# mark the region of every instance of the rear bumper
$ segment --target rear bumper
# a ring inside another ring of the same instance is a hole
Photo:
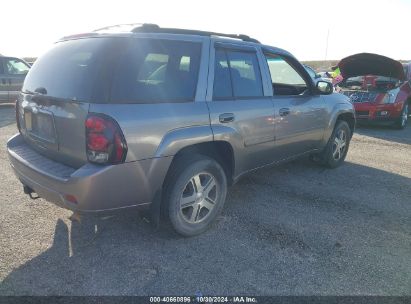
[[[18,134],[10,139],[7,144],[8,154],[12,168],[22,184],[32,189],[41,197],[61,207],[75,211],[84,212],[92,212],[107,211],[131,207],[142,207],[150,205],[156,192],[160,190],[172,158],[168,157],[156,158],[109,166],[102,166],[87,164],[78,169],[71,168],[42,156],[27,145],[21,135]],[[76,202],[67,199],[67,195],[74,197]]]

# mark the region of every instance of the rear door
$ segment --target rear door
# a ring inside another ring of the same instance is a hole
[[[275,112],[276,152],[279,158],[283,160],[288,159],[318,148],[322,140],[327,120],[327,110],[323,98],[319,95],[313,93],[313,83],[309,76],[304,69],[295,59],[273,53],[265,52],[265,63],[270,75],[272,87],[273,101]]]
[[[17,58],[6,58],[8,59],[3,59],[5,72],[8,79],[8,85],[9,83],[8,90],[9,90],[8,95],[9,102],[15,102],[21,90],[26,76],[30,68],[25,62]]]
[[[4,103],[8,102],[8,80],[7,76],[4,71],[3,60],[2,56],[1,58],[0,56],[0,103]]]
[[[210,66],[211,75],[208,87],[213,89],[207,92],[207,98],[213,132],[218,136],[222,127],[227,133],[232,132],[239,135],[236,150],[236,174],[273,162],[272,150],[274,145],[274,108],[268,91],[264,88],[261,71],[262,58],[255,47],[215,42],[211,55]]]

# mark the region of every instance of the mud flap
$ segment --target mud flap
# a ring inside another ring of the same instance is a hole
[[[143,212],[143,218],[145,218],[150,223],[151,223],[154,228],[157,229],[160,227],[161,210],[162,196],[162,190],[160,189],[158,190],[157,190],[155,194],[152,202],[149,209]]]

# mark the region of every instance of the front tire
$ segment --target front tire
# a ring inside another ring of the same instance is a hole
[[[194,236],[202,233],[207,230],[219,215],[223,207],[225,201],[227,190],[227,181],[225,173],[219,163],[212,159],[201,155],[196,155],[192,156],[181,156],[177,161],[168,177],[165,195],[166,213],[175,231],[184,236]]]
[[[407,124],[408,120],[408,105],[409,104],[405,103],[404,104],[401,114],[396,123],[396,128],[401,130],[405,128]]]
[[[330,138],[324,150],[321,154],[316,156],[317,161],[323,165],[330,168],[336,168],[343,164],[345,160],[349,147],[350,141],[352,136],[350,128],[347,122],[342,120],[338,120]]]

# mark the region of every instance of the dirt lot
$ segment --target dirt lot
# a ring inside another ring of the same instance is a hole
[[[212,229],[198,238],[181,238],[165,227],[156,232],[134,212],[108,219],[89,218],[80,225],[67,220],[71,213],[42,200],[31,201],[23,193],[8,164],[5,146],[6,140],[16,131],[13,108],[0,107],[0,295],[194,295],[196,291],[211,295],[251,294],[256,295],[336,295],[411,295],[411,127],[403,131],[380,128],[359,128],[354,137],[345,166],[335,170],[327,170],[316,166],[305,160],[263,170],[248,176],[231,188],[224,212]]]

